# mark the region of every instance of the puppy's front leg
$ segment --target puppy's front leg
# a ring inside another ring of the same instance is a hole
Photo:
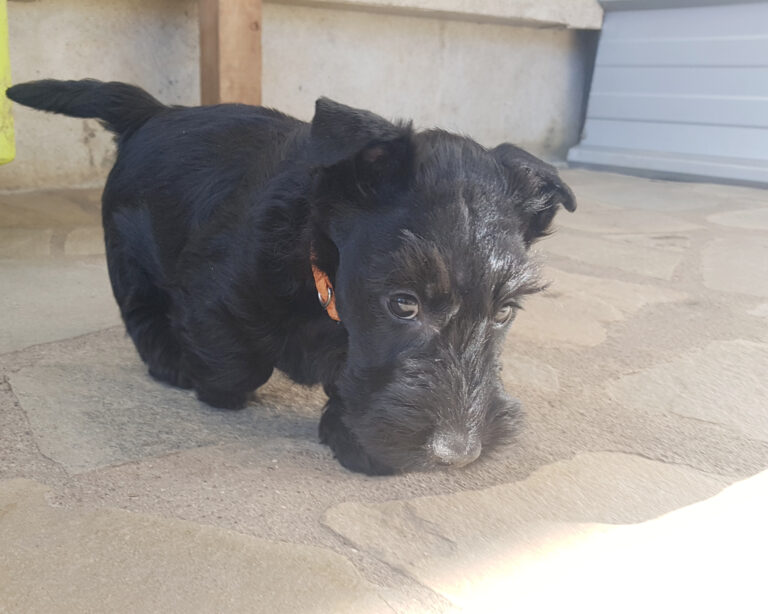
[[[340,464],[351,471],[373,475],[388,475],[394,473],[392,469],[376,461],[365,452],[354,435],[342,420],[345,409],[343,403],[338,397],[332,396],[328,401],[324,409],[319,426],[319,432],[320,442],[330,447]]]
[[[202,388],[197,390],[197,396],[199,400],[208,405],[217,409],[235,410],[245,408],[249,397],[249,392],[234,392],[218,390],[210,388]]]
[[[205,372],[206,377],[199,377],[195,382],[195,388],[199,400],[213,407],[220,409],[240,409],[245,407],[252,392],[264,384],[271,376],[273,368],[270,364],[253,359],[249,360],[244,358],[240,360],[221,360],[216,363],[217,369],[208,367]]]

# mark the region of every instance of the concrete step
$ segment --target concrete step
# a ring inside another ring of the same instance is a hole
[[[37,257],[84,256],[105,254],[101,222],[101,189],[91,189],[51,190],[0,194],[0,258],[9,259]]]

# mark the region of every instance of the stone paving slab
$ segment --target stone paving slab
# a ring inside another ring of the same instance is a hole
[[[681,254],[634,243],[625,242],[621,243],[600,238],[585,237],[562,232],[546,244],[547,252],[575,260],[602,267],[614,268],[630,273],[646,277],[667,280],[671,279],[682,259]],[[605,258],[608,253],[612,254],[610,258]]]
[[[645,211],[657,211],[663,213],[701,211],[714,209],[725,206],[731,206],[735,203],[763,206],[768,205],[768,191],[763,189],[713,184],[666,181],[609,173],[598,172],[579,169],[563,169],[560,174],[575,192],[580,202],[593,202],[607,207]]]
[[[543,278],[552,284],[544,293],[530,297],[526,300],[523,311],[519,313],[510,334],[512,338],[523,338],[546,344],[571,344],[581,346],[596,346],[606,340],[608,324],[628,318],[644,307],[668,302],[680,301],[687,297],[684,293],[655,286],[631,283],[615,280],[564,272],[550,267],[544,270]]]
[[[563,215],[556,217],[555,225],[559,228],[566,228],[591,233],[609,234],[614,233],[624,233],[629,230],[635,233],[658,234],[664,235],[672,233],[679,233],[688,231],[699,230],[702,226],[685,219],[656,211],[650,211],[631,209],[619,209],[595,204],[588,201],[583,207],[579,204],[578,214],[572,215]]]
[[[364,581],[346,558],[325,549],[301,545],[270,542],[214,527],[109,509],[55,508],[45,502],[46,487],[29,480],[0,481],[0,579],[0,612],[15,614],[47,612],[87,614],[91,613],[182,612],[186,613],[241,612],[348,614],[393,612],[371,584]]]
[[[707,216],[706,220],[711,223],[736,228],[751,230],[768,230],[768,208],[762,209],[753,209],[728,211]]]
[[[327,511],[324,522],[347,540],[410,575],[449,599],[459,607],[479,612],[477,599],[483,602],[493,595],[499,600],[497,606],[515,604],[515,594],[506,590],[507,583],[550,552],[566,549],[604,530],[606,523],[629,523],[647,520],[715,494],[727,484],[727,480],[687,468],[620,454],[581,454],[571,460],[545,466],[525,480],[484,490],[390,502],[375,505],[352,502],[343,503]]]
[[[511,351],[504,351],[501,358],[502,364],[502,371],[504,380],[511,390],[520,391],[521,389],[532,390],[549,397],[555,397],[560,389],[558,371],[551,366],[539,360]]]
[[[111,292],[104,257],[62,260],[46,259],[0,260],[0,277],[2,284],[0,295],[0,313],[7,324],[0,327],[0,354],[24,348],[33,345],[69,338],[113,326],[121,322],[119,312]]]
[[[683,254],[687,252],[691,246],[691,239],[690,234],[685,234],[679,233],[675,234],[669,233],[662,234],[658,233],[654,234],[633,234],[615,233],[613,234],[604,234],[603,238],[609,241],[627,244],[644,249],[651,250],[651,254],[657,250],[663,250]],[[674,266],[675,270],[680,266],[680,260]]]
[[[324,400],[321,392],[300,387],[277,375],[259,392],[258,403],[242,411],[231,412],[216,410],[196,400],[193,393],[160,384],[148,376],[131,343],[121,328],[114,328],[109,334],[91,338],[88,343],[48,353],[33,365],[19,369],[8,375],[9,382],[28,418],[31,430],[42,453],[61,465],[70,473],[81,473],[101,467],[166,454],[182,449],[241,440],[249,438],[281,435],[271,418],[277,416],[308,437],[313,436]]]
[[[748,311],[749,314],[758,317],[764,318],[768,318],[768,303],[763,303]]]
[[[768,236],[764,234],[757,237],[748,236],[718,239],[707,244],[702,251],[702,264],[703,282],[709,288],[723,292],[738,293],[761,297],[768,297],[768,241]]]
[[[658,365],[618,379],[608,384],[608,394],[624,406],[638,410],[650,409],[665,414],[672,413],[731,427],[747,438],[755,438],[768,442],[768,344],[745,341],[713,342],[703,349],[687,352],[672,362]]]

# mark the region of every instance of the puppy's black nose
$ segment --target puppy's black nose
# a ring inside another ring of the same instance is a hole
[[[435,461],[441,465],[463,466],[475,461],[480,455],[482,447],[478,439],[467,434],[453,431],[441,431],[435,433],[431,439],[429,445],[430,451]]]

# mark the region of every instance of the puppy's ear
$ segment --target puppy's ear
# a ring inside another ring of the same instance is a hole
[[[321,98],[316,101],[314,117],[311,124],[311,140],[314,160],[321,166],[328,167],[350,158],[372,143],[394,140],[410,132],[410,127],[398,126],[371,112],[350,107],[333,101],[327,98]]]
[[[361,189],[373,188],[384,179],[392,179],[401,171],[405,170],[411,158],[411,143],[412,129],[410,124],[394,124],[371,112],[352,108],[325,98],[320,98],[316,103],[315,115],[311,123],[310,138],[312,162],[327,174]]]
[[[490,151],[500,164],[507,177],[509,189],[517,214],[521,217],[524,242],[527,246],[537,239],[547,234],[548,229],[560,204],[567,210],[573,212],[576,208],[575,196],[569,187],[562,181],[555,168],[518,147],[505,143]]]

